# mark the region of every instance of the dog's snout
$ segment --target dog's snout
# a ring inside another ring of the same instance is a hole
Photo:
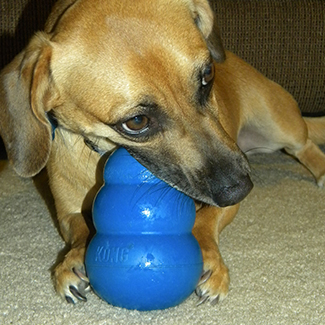
[[[237,204],[245,198],[253,188],[253,184],[250,177],[250,167],[246,157],[240,150],[234,150],[221,157],[220,154],[214,161],[210,160],[209,168],[206,169],[207,173],[206,177],[210,192],[209,195],[214,205],[221,207],[231,206]]]
[[[245,198],[249,193],[253,187],[253,184],[250,178],[249,173],[236,178],[229,181],[225,184],[217,187],[214,192],[213,199],[216,204],[221,207],[231,206],[239,202]]]

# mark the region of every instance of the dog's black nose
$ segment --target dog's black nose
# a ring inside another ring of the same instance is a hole
[[[238,203],[246,197],[253,188],[253,184],[251,180],[249,174],[243,175],[231,181],[226,184],[220,185],[214,190],[214,195],[213,199],[216,204],[221,207],[231,206]]]

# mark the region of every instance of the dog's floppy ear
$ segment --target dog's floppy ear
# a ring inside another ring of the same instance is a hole
[[[227,58],[225,52],[220,35],[219,29],[216,22],[216,18],[213,11],[211,7],[213,0],[206,1],[208,0],[193,0],[194,5],[193,14],[195,22],[205,38],[209,49],[212,55],[216,62],[221,63]]]
[[[25,177],[30,177],[35,175],[46,165],[50,152],[52,140],[51,126],[47,118],[48,105],[53,99],[54,93],[50,73],[50,65],[52,50],[46,34],[40,33],[35,35],[25,50],[16,56],[14,60],[1,72],[0,79],[0,132],[5,144],[8,156],[18,174]]]

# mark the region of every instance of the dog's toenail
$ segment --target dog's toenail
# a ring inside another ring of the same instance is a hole
[[[87,300],[87,298],[80,293],[74,286],[70,286],[69,288],[71,293],[79,300],[86,302]]]
[[[73,299],[71,297],[67,296],[65,296],[66,300],[69,304],[75,304]]]
[[[84,273],[80,271],[75,268],[71,269],[73,270],[74,274],[78,276],[82,281],[89,283],[89,280]]]
[[[202,297],[202,290],[200,288],[196,288],[195,292],[198,297]]]
[[[214,306],[218,304],[220,298],[219,294],[216,298],[211,301],[211,305]]]
[[[199,300],[197,304],[195,305],[198,306],[199,306],[204,303],[208,300],[209,296],[202,296]]]
[[[201,277],[198,285],[199,286],[203,284],[211,277],[212,273],[212,272],[213,271],[209,270],[205,272],[204,272]]]

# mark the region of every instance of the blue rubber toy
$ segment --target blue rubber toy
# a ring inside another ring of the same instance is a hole
[[[188,297],[194,290],[200,278],[203,266],[201,250],[192,232],[195,220],[195,206],[193,200],[157,178],[138,162],[125,150],[125,149],[121,148],[113,153],[106,164],[104,171],[104,185],[98,193],[93,206],[93,220],[97,232],[91,241],[87,250],[85,263],[87,272],[92,288],[102,299],[115,306],[144,311],[169,308],[178,305]]]

